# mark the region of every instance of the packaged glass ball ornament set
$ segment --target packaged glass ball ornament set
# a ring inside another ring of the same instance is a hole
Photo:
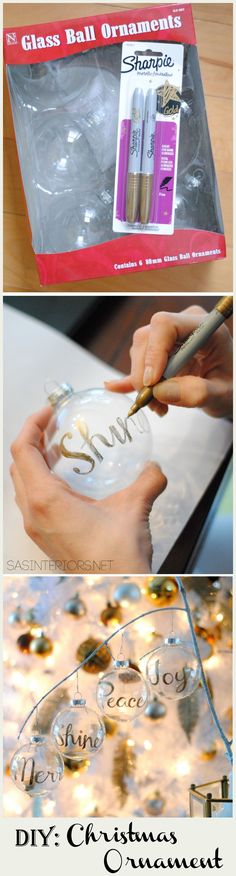
[[[32,244],[42,285],[167,267],[223,258],[226,253],[222,219],[206,114],[191,7],[188,3],[178,7],[167,5],[125,10],[103,15],[4,30],[4,53],[20,164],[32,235]]]
[[[127,417],[132,400],[127,396],[110,392],[100,388],[74,392],[70,384],[45,384],[48,389],[48,398],[52,406],[52,415],[45,434],[45,448],[47,462],[52,471],[67,482],[73,489],[85,495],[100,499],[127,486],[134,481],[151,457],[152,447],[152,438],[148,419],[142,410],[131,418]]]

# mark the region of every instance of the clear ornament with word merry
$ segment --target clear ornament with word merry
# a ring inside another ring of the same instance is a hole
[[[86,700],[77,693],[68,706],[59,711],[54,720],[52,726],[51,731],[55,745],[60,753],[67,758],[79,760],[85,760],[89,759],[98,753],[103,743],[105,734],[105,728],[102,719],[97,713],[86,706]]]
[[[115,720],[124,722],[134,720],[145,710],[149,700],[149,689],[146,681],[141,673],[129,666],[129,661],[124,659],[119,659],[114,661],[114,669],[107,673],[99,680],[97,690],[97,702],[99,707],[105,716]]]
[[[152,445],[151,433],[148,419],[142,410],[128,419],[127,417],[132,401],[128,396],[107,391],[101,388],[76,392],[67,384],[48,386],[49,392],[49,400],[53,408],[52,415],[45,434],[45,443],[46,457],[49,467],[75,490],[85,495],[95,498],[102,498],[127,486],[134,481],[151,457]]]
[[[191,695],[198,686],[200,679],[200,668],[194,651],[191,645],[182,641],[174,635],[170,635],[150,656],[147,665],[147,676],[149,681],[156,693],[161,695],[168,699],[177,700]]]
[[[11,777],[14,783],[20,790],[25,791],[32,797],[52,794],[54,790],[63,776],[64,768],[63,759],[60,754],[56,749],[50,737],[39,734],[34,734],[30,739],[28,743],[22,746],[16,751],[11,760],[10,767],[10,771]]]

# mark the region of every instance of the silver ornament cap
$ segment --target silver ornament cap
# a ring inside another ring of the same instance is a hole
[[[57,405],[62,403],[65,399],[70,397],[74,392],[72,386],[68,383],[57,384],[56,382],[51,381],[47,381],[45,385],[45,389],[47,394],[48,400],[53,408],[57,406]]]

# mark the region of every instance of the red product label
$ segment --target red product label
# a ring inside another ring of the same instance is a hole
[[[37,254],[36,258],[41,285],[54,284],[113,275],[120,276],[124,274],[165,268],[173,266],[223,259],[226,255],[225,235],[203,230],[189,229],[175,230],[171,237],[161,236],[155,238],[151,235],[133,235],[120,238],[87,249],[65,253],[51,254]]]
[[[98,16],[88,16],[84,18],[13,28],[4,28],[4,56],[6,64],[22,64],[35,63],[57,59],[93,48],[126,41],[147,39],[196,44],[196,39],[191,4],[179,6],[169,5],[155,6],[145,8],[125,10],[110,14],[104,13]]]

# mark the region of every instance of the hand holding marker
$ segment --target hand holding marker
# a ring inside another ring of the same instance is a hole
[[[176,376],[190,359],[194,356],[197,351],[203,348],[213,333],[232,315],[233,309],[233,296],[225,296],[218,301],[214,308],[203,320],[200,324],[184,341],[180,348],[170,357],[166,368],[162,376],[162,381]],[[138,394],[135,401],[128,412],[128,417],[132,416],[139,410],[150,403],[153,399],[155,386],[144,386]]]

